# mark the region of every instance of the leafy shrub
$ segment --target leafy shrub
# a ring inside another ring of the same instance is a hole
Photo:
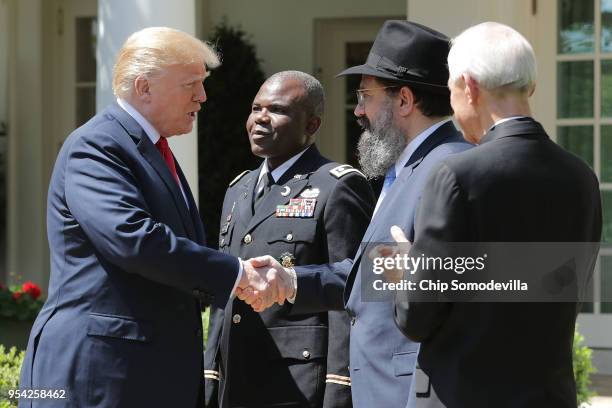
[[[573,367],[576,386],[578,405],[589,401],[595,394],[589,387],[591,383],[590,376],[595,370],[592,364],[592,350],[585,345],[584,344],[584,337],[576,329],[574,334],[573,357]]]
[[[10,408],[17,407],[17,400],[8,398],[8,393],[10,389],[18,389],[20,372],[25,353],[24,351],[18,352],[16,348],[12,347],[10,350],[6,351],[3,345],[0,345],[0,408]]]

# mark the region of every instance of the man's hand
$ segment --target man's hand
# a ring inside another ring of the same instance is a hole
[[[271,306],[275,303],[282,305],[287,298],[293,297],[294,293],[294,287],[293,282],[288,272],[271,256],[263,256],[261,257],[253,258],[247,261],[243,261],[243,276],[237,287],[236,292],[237,297],[247,303],[257,312],[263,311]]]
[[[379,245],[374,248],[368,253],[368,257],[372,260],[375,258],[385,257],[383,258],[394,257],[398,254],[402,255],[407,254],[412,246],[399,226],[393,225],[390,230],[391,235],[398,245],[393,246],[385,245]],[[385,269],[383,275],[387,282],[394,283],[400,282],[405,271],[401,269]]]

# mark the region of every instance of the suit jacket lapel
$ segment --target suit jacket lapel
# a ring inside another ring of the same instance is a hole
[[[185,176],[177,161],[175,160],[178,175],[182,185],[184,189],[185,195],[187,199],[189,212],[191,223],[192,230],[187,232],[194,237],[193,240],[198,243],[205,245],[206,241],[205,233],[203,227],[202,222],[199,216],[198,208],[192,193]]]
[[[108,107],[110,113],[114,116],[130,136],[134,139],[137,144],[137,148],[142,155],[158,174],[171,194],[176,208],[180,215],[184,228],[187,233],[189,238],[195,239],[195,231],[193,223],[181,191],[162,156],[141,127],[131,116],[115,103]],[[181,182],[186,193],[186,195],[190,195],[189,187],[175,158],[177,170],[182,177]]]

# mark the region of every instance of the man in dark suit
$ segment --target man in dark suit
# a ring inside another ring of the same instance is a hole
[[[432,173],[424,189],[415,227],[415,242],[408,255],[418,256],[422,253],[443,254],[452,242],[491,243],[499,242],[526,243],[546,242],[599,243],[601,229],[601,205],[597,178],[586,164],[551,141],[542,126],[532,118],[528,100],[535,87],[535,57],[528,41],[512,28],[496,23],[483,23],[467,30],[455,39],[449,57],[451,101],[457,120],[463,129],[465,138],[479,144],[475,149],[444,159]],[[413,391],[418,407],[576,407],[576,394],[572,366],[572,342],[578,307],[576,301],[552,303],[542,296],[541,303],[512,302],[508,303],[448,302],[418,302],[406,292],[399,292],[396,299],[395,318],[400,329],[410,338],[422,343],[418,361],[420,366]],[[598,251],[596,243],[589,253],[585,268],[577,274],[591,275]],[[539,274],[543,277],[547,270],[538,270]],[[512,276],[495,276],[506,280]]]
[[[231,182],[225,197],[221,220],[220,251],[246,259],[263,254],[270,254],[286,266],[333,262],[345,259],[356,251],[374,208],[375,198],[367,180],[360,172],[350,166],[332,162],[319,154],[315,143],[315,134],[321,123],[324,107],[323,86],[313,76],[297,71],[284,71],[271,76],[262,86],[254,99],[246,126],[253,154],[266,159],[257,170],[244,172]],[[261,313],[256,313],[247,304],[236,299],[224,308],[212,307],[205,362],[206,398],[208,407],[351,407],[351,380],[349,374],[349,318],[345,310],[290,316],[287,305],[277,305]]]
[[[265,290],[264,280],[249,264],[229,255],[206,248],[204,233],[195,202],[183,173],[168,147],[167,137],[188,133],[206,96],[203,86],[207,68],[218,65],[218,57],[207,45],[187,34],[174,29],[154,27],[142,30],[130,36],[120,51],[114,70],[113,87],[118,100],[70,135],[62,146],[53,171],[48,197],[47,228],[51,254],[51,271],[48,298],[33,326],[22,370],[20,385],[22,389],[64,390],[66,399],[20,400],[20,406],[71,407],[197,407],[203,402],[202,330],[200,316],[200,300],[223,306],[236,287],[255,285]]]
[[[449,46],[448,38],[439,32],[418,24],[406,21],[387,21],[379,32],[365,64],[347,69],[340,75],[361,75],[361,87],[357,91],[358,103],[354,113],[365,130],[358,144],[361,166],[367,177],[385,176],[385,183],[372,220],[362,239],[364,243],[351,259],[327,265],[296,267],[297,281],[297,293],[292,313],[301,313],[346,308],[352,318],[350,340],[350,368],[353,402],[356,407],[405,407],[407,402],[419,345],[405,338],[395,325],[393,318],[393,298],[389,296],[380,297],[370,290],[372,274],[363,271],[363,265],[368,263],[369,243],[384,243],[392,240],[389,230],[392,225],[401,225],[405,231],[412,231],[415,213],[424,184],[431,168],[448,155],[469,149],[471,145],[465,142],[448,117],[452,113],[447,85],[448,75],[446,64]],[[269,262],[278,266],[271,258]]]

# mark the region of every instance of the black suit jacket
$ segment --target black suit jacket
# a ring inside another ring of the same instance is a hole
[[[218,405],[236,407],[351,407],[351,396],[349,374],[349,318],[345,311],[327,312],[289,316],[289,305],[275,306],[259,314],[239,300],[235,300],[222,309],[213,309],[205,360],[207,380],[205,390],[208,406]],[[259,169],[244,176],[227,190],[221,219],[220,250],[240,257],[244,259],[269,254],[279,260],[285,255],[290,254],[295,265],[328,263],[345,259],[355,253],[370,219],[375,201],[373,193],[366,179],[354,169],[342,175],[334,175],[329,171],[340,166],[323,157],[313,144],[282,176],[266,195],[253,215],[252,201],[259,174]],[[312,216],[292,218],[278,216],[275,212],[278,206],[300,197],[311,197],[317,200]]]
[[[505,122],[491,129],[477,148],[446,158],[432,174],[423,194],[415,228],[415,242],[410,254],[420,254],[423,248],[441,247],[450,242],[598,242],[601,234],[601,204],[598,182],[593,172],[582,160],[567,152],[550,140],[541,125],[530,118],[522,118]],[[406,292],[400,292],[396,298],[396,323],[407,336],[422,343],[418,361],[442,403],[449,407],[577,407],[572,367],[572,343],[577,310],[577,303],[433,303],[408,301]],[[597,255],[595,251],[592,255],[591,273]]]

